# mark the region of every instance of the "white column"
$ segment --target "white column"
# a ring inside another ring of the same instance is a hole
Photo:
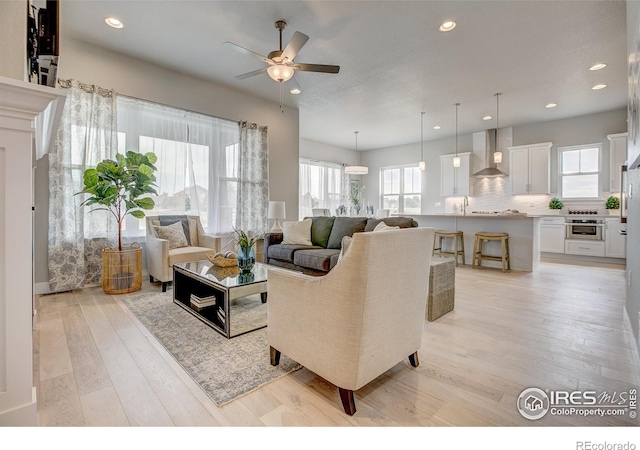
[[[0,77],[0,426],[36,426],[36,392],[33,383],[32,358],[33,270],[32,251],[32,159],[35,130],[34,125],[36,116],[44,110],[50,102],[65,95],[54,89]]]

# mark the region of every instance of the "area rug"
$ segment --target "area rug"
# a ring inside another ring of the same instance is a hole
[[[299,369],[300,365],[283,355],[278,366],[271,366],[266,327],[237,337],[227,339],[173,302],[171,292],[165,293],[150,293],[119,299],[155,337],[173,357],[207,394],[217,406],[221,406],[293,371]]]

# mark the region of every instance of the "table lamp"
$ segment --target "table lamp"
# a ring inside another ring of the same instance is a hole
[[[268,219],[276,219],[270,231],[273,233],[281,233],[282,229],[279,220],[286,218],[285,209],[285,202],[281,201],[269,201],[268,210]]]

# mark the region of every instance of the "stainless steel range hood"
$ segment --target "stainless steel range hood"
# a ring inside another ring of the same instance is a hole
[[[484,177],[489,177],[504,176],[505,174],[498,169],[496,164],[493,161],[493,155],[497,147],[497,129],[488,129],[485,133],[486,138],[485,149],[485,160],[484,162],[485,168],[471,175],[479,178]]]

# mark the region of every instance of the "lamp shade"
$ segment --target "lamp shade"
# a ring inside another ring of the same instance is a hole
[[[270,231],[273,233],[278,233],[282,232],[282,229],[279,220],[286,218],[285,207],[285,202],[281,201],[269,201],[268,208],[268,219],[274,219],[274,223]]]
[[[281,201],[269,201],[268,210],[268,219],[282,219],[286,218],[285,207],[285,202]]]
[[[346,166],[345,168],[345,172],[346,174],[355,175],[361,175],[368,174],[368,167],[364,166],[355,165],[353,166]]]

